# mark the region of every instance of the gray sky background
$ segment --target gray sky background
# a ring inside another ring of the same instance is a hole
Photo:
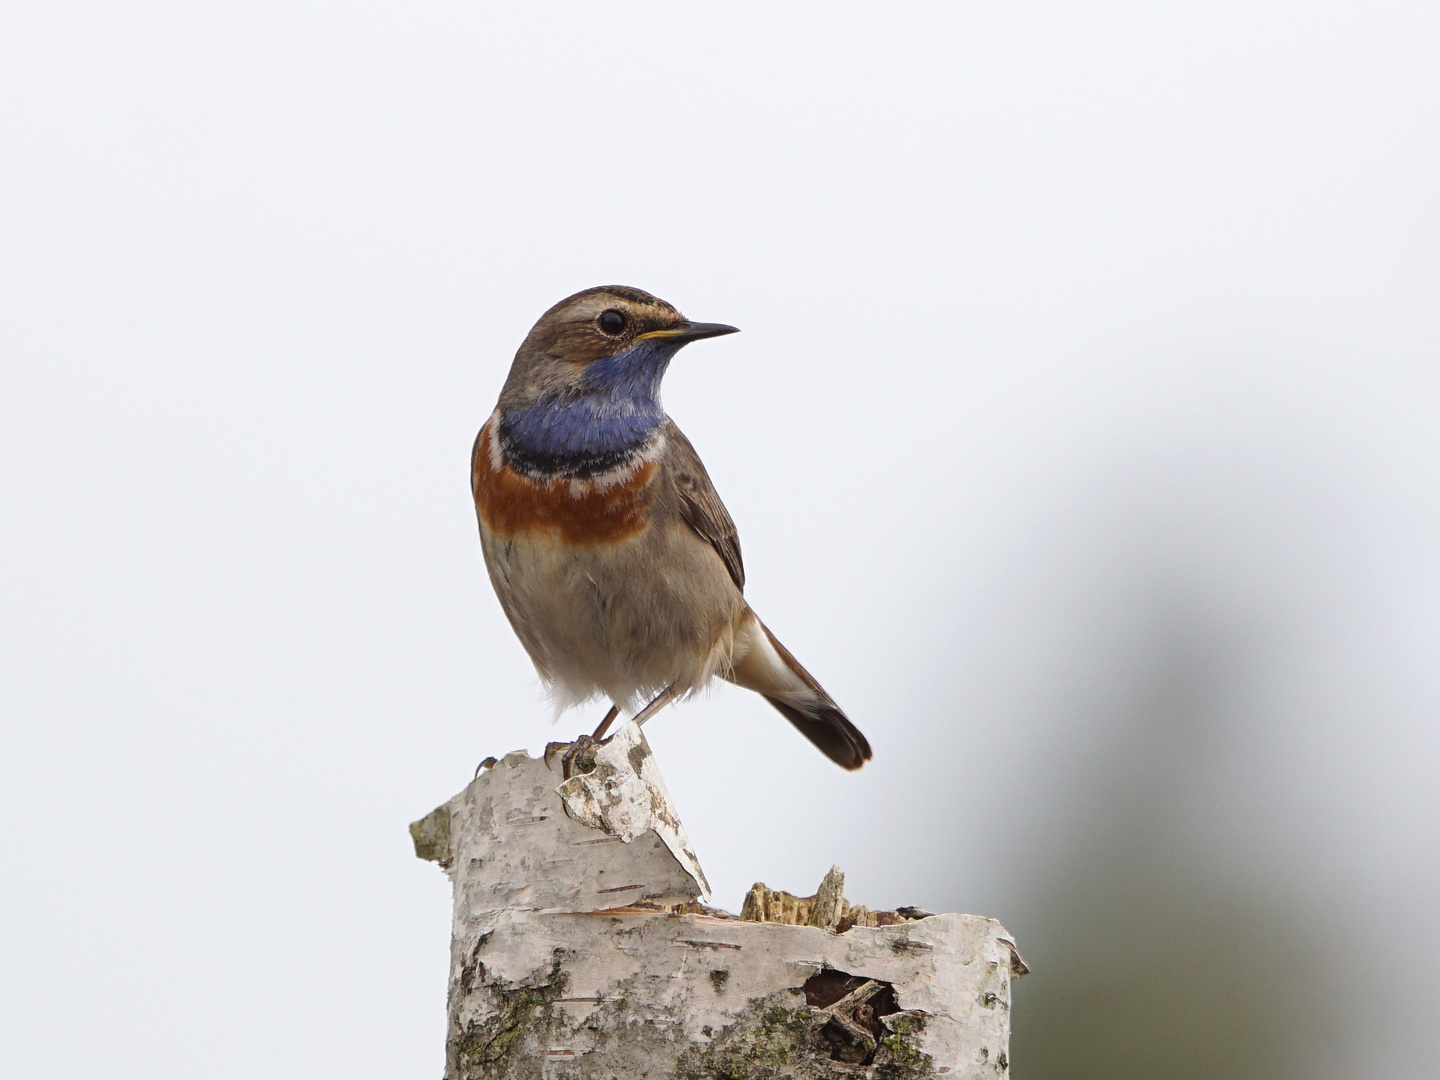
[[[742,531],[753,604],[871,737],[876,761],[855,777],[831,767],[756,698],[726,688],[646,728],[721,903],[734,909],[752,880],[807,893],[839,861],[856,902],[993,914],[1013,929],[1035,972],[1016,992],[1017,1076],[1196,1075],[1426,1076],[1440,1048],[1440,788],[1440,376],[1440,17],[1432,4],[527,5],[258,2],[244,5],[32,3],[0,18],[0,724],[0,1071],[16,1077],[431,1077],[441,1072],[449,900],[444,878],[412,857],[405,825],[460,789],[480,758],[588,730],[597,716],[551,717],[485,579],[468,492],[468,448],[529,325],[554,300],[593,283],[632,283],[745,333],[685,350],[667,378],[667,407],[698,447]],[[1258,1048],[1245,1067],[1195,1065],[1221,1044]],[[1275,1009],[1272,1023],[1213,1010],[1219,997]]]

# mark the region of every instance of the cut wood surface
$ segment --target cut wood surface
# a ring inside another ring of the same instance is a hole
[[[606,743],[551,748],[542,759],[514,752],[484,770],[462,793],[410,827],[418,856],[438,862],[451,877],[454,896],[446,1080],[545,1078],[549,1080],[716,1080],[947,1076],[961,1078],[1007,1076],[1011,979],[1025,972],[1009,936],[995,920],[967,915],[933,915],[911,907],[884,913],[850,905],[843,895],[843,874],[833,868],[813,897],[801,897],[755,885],[739,917],[708,907],[709,889],[640,728],[628,723]]]

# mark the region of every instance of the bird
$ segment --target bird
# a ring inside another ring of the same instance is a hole
[[[872,758],[871,745],[821,685],[762,622],[744,598],[745,575],[737,530],[694,447],[662,407],[661,382],[682,346],[738,332],[733,325],[689,321],[671,304],[639,288],[601,285],[560,300],[540,317],[518,349],[493,411],[478,432],[471,459],[471,482],[485,566],[505,614],[558,708],[606,698],[612,706],[590,739],[599,741],[622,710],[642,725],[671,702],[693,695],[718,678],[758,693],[831,760],[852,771]]]

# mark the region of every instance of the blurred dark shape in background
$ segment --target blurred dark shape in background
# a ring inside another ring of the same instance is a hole
[[[941,614],[930,694],[912,710],[928,754],[925,779],[906,795],[905,813],[938,813],[951,858],[932,878],[945,908],[994,913],[1014,933],[1032,972],[1014,990],[1014,1068],[1016,1077],[1313,1078],[1424,1074],[1435,1047],[1437,836],[1435,665],[1420,641],[1432,640],[1431,501],[1419,491],[1429,455],[1389,468],[1384,499],[1336,445],[1298,452],[1284,446],[1279,411],[1268,427],[1220,427],[1161,456],[1132,448],[1111,464],[1086,462],[1089,479],[1018,519],[1013,533],[963,571]],[[918,845],[902,858],[924,861]]]
[[[1207,710],[1239,656],[1216,656],[1210,646],[1177,627],[1157,640],[1153,667],[1141,676],[1125,727],[1132,733],[1131,751],[1092,776],[1075,844],[1020,900],[1014,916],[1035,928],[1023,940],[1035,970],[1014,991],[1016,1016],[1012,1055],[1018,1075],[1035,1077],[1275,1080],[1315,1075],[1316,1061],[1336,1034],[1335,998],[1324,993],[1326,974],[1315,947],[1321,929],[1308,897],[1263,894],[1235,886],[1206,850],[1197,848],[1172,796],[1204,759],[1217,720]]]

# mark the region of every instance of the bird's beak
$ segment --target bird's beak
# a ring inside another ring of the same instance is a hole
[[[738,332],[738,328],[726,324],[693,322],[687,321],[672,326],[638,335],[635,340],[661,340],[675,342],[682,344],[701,339],[721,336]]]

